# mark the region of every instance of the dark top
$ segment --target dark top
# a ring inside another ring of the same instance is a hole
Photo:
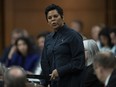
[[[51,86],[54,87],[83,87],[82,84],[83,84],[82,81],[83,77],[82,73],[84,68],[85,68],[85,61],[84,50],[83,41],[81,35],[73,30],[69,28],[65,25],[64,26],[60,28],[57,32],[53,32],[51,33],[46,37],[44,50],[43,50],[41,62],[42,69],[42,73],[43,75],[47,75],[51,74],[54,69],[57,69],[59,74],[59,78],[54,81],[51,81]],[[47,85],[49,80],[45,79],[47,80],[42,80],[42,84],[45,86]]]
[[[28,71],[33,72],[36,66],[36,65],[39,60],[39,56],[40,55],[31,53],[29,54],[25,57],[24,57],[21,55],[17,53],[14,53],[13,57],[9,60],[9,58],[7,62],[7,67],[12,66],[14,65],[23,67],[26,71]]]
[[[107,86],[105,87],[116,87],[116,70],[113,70],[112,74],[111,72],[111,77],[110,78]]]
[[[104,87],[102,83],[98,80],[95,74],[94,75],[93,65],[92,64],[86,67],[86,71],[84,72],[86,72],[85,77],[85,87]]]

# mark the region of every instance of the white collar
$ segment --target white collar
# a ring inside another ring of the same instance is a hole
[[[105,86],[107,86],[110,78],[111,74],[109,74],[106,79],[105,82]]]

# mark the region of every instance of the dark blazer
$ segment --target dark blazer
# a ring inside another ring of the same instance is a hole
[[[116,71],[115,69],[112,73],[107,86],[105,87],[116,87]]]
[[[86,71],[85,76],[85,87],[104,87],[102,83],[98,80],[95,74],[94,75],[93,65],[92,64],[86,67],[86,69],[85,73]]]
[[[8,60],[8,62],[7,62],[7,67],[12,66],[14,65],[23,67],[27,71],[33,72],[39,59],[39,57],[38,54],[33,54],[33,53],[29,54],[24,58],[20,54],[17,53],[14,54],[11,60]],[[25,60],[24,60],[25,59]]]
[[[4,87],[4,82],[0,80],[0,87]]]
[[[42,70],[42,74],[47,76],[52,73],[53,70],[56,69],[58,70],[59,76],[55,81],[51,81],[51,87],[84,87],[81,85],[85,84],[83,82],[83,70],[85,67],[85,61],[84,50],[83,41],[81,35],[73,30],[69,28],[65,25],[62,27],[56,32],[51,33],[46,37],[44,50],[42,56],[41,62]],[[48,84],[49,80],[47,79],[42,81],[42,83],[45,87]]]

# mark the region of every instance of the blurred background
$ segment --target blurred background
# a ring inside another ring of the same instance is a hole
[[[45,9],[48,5],[53,3],[58,5],[62,7],[64,10],[64,18],[66,23],[70,26],[71,21],[74,20],[81,20],[83,23],[83,33],[87,38],[91,38],[91,28],[96,25],[104,26],[106,25],[110,27],[112,27],[116,25],[116,0],[0,0],[0,55],[2,55],[3,51],[3,49],[9,45],[11,41],[11,34],[12,30],[16,28],[20,28],[24,29],[28,31],[29,35],[35,38],[38,34],[38,33],[46,31],[52,31],[52,30],[48,25],[45,18],[44,11]]]

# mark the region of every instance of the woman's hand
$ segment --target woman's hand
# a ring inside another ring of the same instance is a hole
[[[8,55],[8,59],[12,59],[13,54],[16,52],[16,46],[12,46]]]
[[[50,74],[51,78],[51,80],[55,80],[58,76],[59,78],[59,75],[57,69],[56,69],[52,71],[52,74]]]

